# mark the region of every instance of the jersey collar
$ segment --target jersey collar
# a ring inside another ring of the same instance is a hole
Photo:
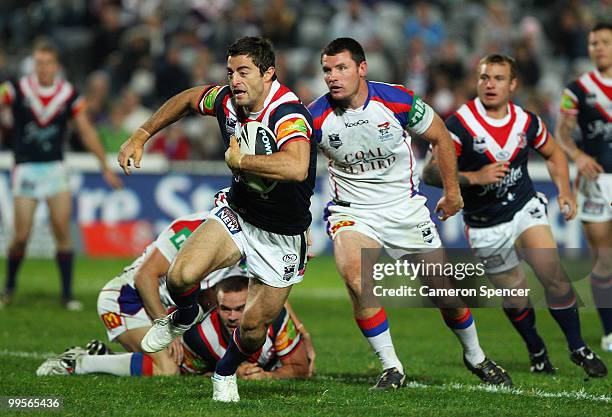
[[[475,105],[476,109],[481,117],[490,125],[496,127],[501,127],[506,125],[510,121],[511,115],[511,103],[509,102],[507,106],[507,114],[504,118],[500,119],[495,119],[487,116],[484,106],[477,96],[474,101],[475,101]]]

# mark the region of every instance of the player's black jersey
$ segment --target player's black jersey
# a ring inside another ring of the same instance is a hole
[[[594,158],[603,168],[606,173],[612,173],[612,79],[605,79],[596,70],[584,74],[576,80],[570,83],[564,91],[561,102],[561,112],[577,116],[577,120],[581,133],[582,141],[577,144],[583,151]]]
[[[478,185],[462,188],[464,203],[464,222],[471,227],[488,227],[509,221],[536,193],[527,169],[528,147],[538,149],[545,144],[549,136],[546,128],[540,118],[510,102],[508,116],[498,121],[486,118],[485,111],[479,100],[475,99],[462,106],[447,119],[446,123],[456,147],[459,171],[476,171],[490,163],[508,161],[510,170],[503,179],[497,183],[484,186]]]
[[[14,122],[12,142],[15,163],[56,161],[63,159],[63,144],[69,120],[84,108],[84,102],[70,83],[62,79],[57,79],[52,87],[40,87],[36,75],[28,75],[18,80],[5,82],[0,90],[0,100],[11,107]]]
[[[235,107],[231,99],[231,92],[229,86],[209,86],[203,92],[197,103],[200,113],[216,117],[223,137],[225,148],[229,148],[229,140],[232,135],[239,136],[241,128],[249,121],[258,121],[268,126],[275,135],[278,149],[293,141],[307,141],[310,145],[310,161],[307,179],[302,182],[280,182],[266,195],[252,189],[238,176],[234,176],[228,198],[230,204],[247,222],[266,231],[286,235],[296,235],[305,231],[311,224],[310,199],[314,191],[316,175],[316,146],[311,145],[312,127],[312,117],[306,108],[288,88],[275,81],[264,103],[264,109],[256,116],[246,117],[241,114],[241,109]]]

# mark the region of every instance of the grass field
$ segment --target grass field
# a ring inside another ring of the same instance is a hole
[[[294,308],[311,332],[317,352],[317,376],[311,381],[274,382],[268,381],[239,382],[242,402],[235,404],[216,404],[211,401],[211,383],[207,378],[191,377],[157,378],[124,378],[102,375],[36,378],[34,372],[47,354],[63,351],[68,346],[87,343],[92,338],[105,339],[104,329],[96,314],[95,304],[99,288],[120,271],[128,261],[77,259],[75,293],[86,305],[85,312],[73,313],[62,310],[58,303],[59,282],[53,261],[27,260],[21,270],[19,288],[13,304],[0,312],[0,396],[59,396],[63,398],[63,408],[57,412],[44,411],[32,412],[38,415],[95,416],[390,416],[398,415],[499,416],[597,416],[612,415],[612,379],[586,380],[584,372],[570,362],[561,332],[545,310],[538,310],[538,326],[548,345],[552,362],[559,370],[555,377],[530,375],[526,349],[499,309],[476,309],[474,313],[485,352],[508,369],[516,385],[512,390],[487,389],[463,367],[459,346],[453,334],[448,331],[436,309],[387,309],[395,345],[411,381],[406,389],[395,392],[369,393],[368,389],[380,371],[378,363],[352,320],[350,305],[331,258],[321,257],[312,261],[305,281],[294,289],[291,298]],[[582,327],[587,342],[600,354],[599,344],[600,326],[593,309],[582,309]],[[612,354],[603,354],[608,364],[612,366]],[[11,415],[11,411],[0,409],[0,416]],[[0,271],[4,271],[4,263],[0,261]]]

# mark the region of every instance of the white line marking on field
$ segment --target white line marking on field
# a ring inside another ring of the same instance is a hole
[[[545,398],[558,398],[578,400],[584,400],[602,403],[612,403],[612,396],[601,394],[591,394],[582,389],[578,391],[569,391],[549,392],[534,388],[503,387],[483,384],[479,385],[474,385],[458,383],[454,383],[435,385],[429,385],[414,381],[407,383],[406,387],[414,389],[423,389],[447,391],[477,391],[528,397]],[[370,382],[370,378],[356,376],[358,377],[349,379],[353,382]],[[337,381],[345,378],[332,377],[323,375],[318,377],[318,379]]]
[[[427,389],[435,389],[448,391],[452,390],[475,391],[481,391],[493,393],[497,393],[542,398],[560,398],[586,400],[597,402],[612,403],[612,397],[602,394],[600,395],[587,393],[584,389],[577,391],[570,391],[548,392],[538,389],[533,388],[529,389],[525,389],[512,387],[503,387],[491,385],[471,385],[458,383],[454,383],[438,385],[428,385],[417,382],[408,382],[407,388]]]
[[[4,349],[0,351],[0,356],[6,356],[22,358],[33,359],[44,359],[58,354],[51,352],[35,352],[17,351],[13,351]]]

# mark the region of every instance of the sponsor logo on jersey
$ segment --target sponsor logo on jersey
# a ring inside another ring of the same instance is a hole
[[[608,141],[612,140],[612,123],[608,122],[604,122],[603,120],[594,120],[587,125],[587,129],[586,136],[587,139],[592,139],[596,138],[601,135],[604,139],[604,140]]]
[[[380,142],[384,142],[393,138],[393,136],[391,132],[390,131],[390,122],[385,122],[377,125],[379,131],[379,135],[378,139]]]
[[[329,143],[332,148],[337,149],[343,144],[340,138],[340,135],[338,134],[329,134],[328,137]]]
[[[583,205],[583,212],[586,214],[596,215],[600,215],[603,214],[604,210],[604,204],[602,203],[598,203],[591,200],[587,200]]]
[[[561,109],[566,110],[575,110],[577,109],[577,105],[572,98],[568,93],[564,93],[562,96],[560,104]]]
[[[214,104],[218,95],[218,94],[222,87],[220,86],[215,86],[207,91],[204,96],[203,99],[203,106],[205,110],[207,113],[211,113],[214,109]]]
[[[350,123],[345,122],[345,127],[348,128],[354,127],[366,124],[370,123],[368,122],[370,121],[366,119],[363,119]]]
[[[417,125],[423,120],[425,113],[425,104],[420,97],[414,95],[414,101],[411,109],[409,114],[408,127],[413,129]]]
[[[297,262],[298,258],[298,255],[294,254],[285,254],[282,259],[284,263],[291,264]]]
[[[586,104],[593,107],[597,104],[597,98],[596,94],[592,93],[587,93],[585,99]]]
[[[215,213],[215,214],[225,225],[231,234],[236,234],[241,231],[240,225],[236,215],[229,207],[224,207]]]
[[[236,128],[237,120],[232,117],[228,117],[225,124],[226,130],[229,136],[234,135],[236,134]]]
[[[483,154],[487,148],[486,139],[485,137],[474,136],[473,139],[473,147],[474,151],[478,153]]]
[[[340,228],[345,227],[351,226],[355,225],[355,222],[350,220],[344,220],[336,223],[330,228],[330,231],[332,235],[337,232]]]
[[[522,177],[523,176],[523,172],[520,166],[515,168],[511,168],[510,172],[505,176],[498,182],[493,184],[489,184],[481,187],[482,191],[477,194],[481,196],[486,194],[491,191],[491,192],[495,192],[496,198],[502,198],[507,194],[507,198],[510,202],[514,200],[514,194],[508,194],[508,192],[509,189],[517,184]]]
[[[517,134],[518,140],[518,144],[517,146],[522,149],[526,148],[527,145],[527,141],[526,134],[522,132],[521,132]]]
[[[299,118],[295,118],[297,119],[288,120],[284,122],[279,126],[277,134],[277,141],[287,136],[292,135],[299,133],[304,134],[302,135],[308,136],[308,128],[304,120]]]
[[[293,265],[285,266],[284,269],[284,273],[282,279],[286,281],[290,281],[293,276],[294,276],[295,272],[297,266],[294,263]]]
[[[495,156],[498,161],[507,161],[510,157],[511,156],[509,152],[504,150],[501,151],[495,154]]]
[[[110,330],[114,329],[120,326],[122,322],[121,321],[121,316],[113,312],[109,312],[102,315],[101,314],[101,318],[105,326]]]
[[[425,222],[417,225],[417,229],[421,232],[423,240],[425,243],[430,244],[432,243],[435,237],[431,224],[429,222]]]
[[[174,247],[178,250],[179,250],[184,243],[191,234],[191,230],[189,228],[185,227],[173,235],[170,239],[170,241]]]

